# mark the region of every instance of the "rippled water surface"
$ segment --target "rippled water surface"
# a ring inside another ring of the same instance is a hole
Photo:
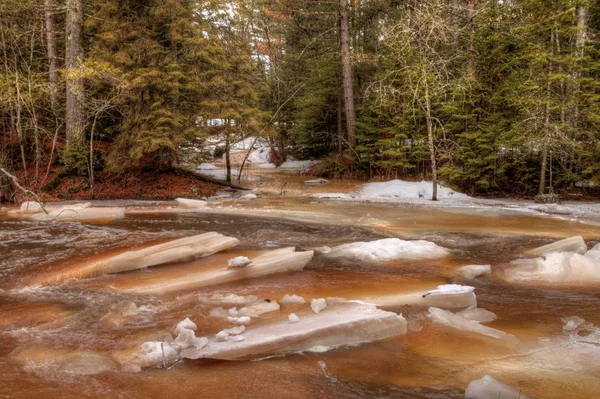
[[[507,263],[521,256],[523,250],[580,233],[591,245],[600,239],[597,226],[572,221],[502,212],[436,210],[375,204],[324,203],[310,200],[264,199],[252,204],[224,204],[199,212],[167,213],[164,208],[136,207],[124,219],[98,224],[69,221],[45,223],[0,217],[0,361],[0,395],[10,397],[136,397],[319,398],[461,398],[469,381],[487,374],[540,398],[593,398],[600,392],[600,345],[569,346],[561,318],[577,315],[600,326],[598,285],[512,284],[500,278]],[[479,307],[495,312],[499,318],[489,326],[516,335],[521,342],[517,348],[477,335],[433,324],[425,318],[426,309],[404,307],[393,310],[408,317],[410,329],[407,335],[350,348],[255,361],[183,361],[167,368],[147,368],[138,373],[110,371],[90,376],[75,375],[52,365],[84,351],[104,354],[159,338],[186,316],[198,324],[198,336],[217,333],[223,326],[208,316],[211,305],[198,301],[198,295],[234,293],[278,300],[285,294],[297,294],[306,298],[333,297],[361,299],[426,290],[448,283],[474,285]],[[198,288],[192,287],[160,295],[124,294],[123,289],[149,285],[220,265],[238,255],[251,257],[260,251],[289,246],[304,250],[356,241],[367,241],[388,237],[430,240],[451,250],[451,256],[441,260],[388,262],[377,264],[330,259],[318,253],[303,271]],[[126,250],[211,231],[239,238],[241,245],[200,261],[160,266],[147,269],[83,279],[70,279],[72,271],[96,259]],[[456,275],[456,268],[468,264],[493,264],[493,275],[469,281]],[[114,310],[133,300],[140,310],[132,319],[120,320]],[[39,285],[48,276],[60,276],[50,285]]]

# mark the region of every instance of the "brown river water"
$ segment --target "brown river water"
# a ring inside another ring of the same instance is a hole
[[[445,210],[382,204],[351,204],[311,200],[305,197],[266,196],[254,202],[225,201],[200,212],[172,212],[168,204],[130,206],[126,218],[101,223],[59,222],[38,222],[0,217],[0,397],[62,397],[185,398],[189,397],[266,398],[462,398],[468,382],[486,374],[539,398],[592,398],[600,396],[600,344],[582,347],[568,344],[561,317],[577,316],[600,326],[600,292],[598,285],[515,284],[499,278],[510,261],[521,257],[522,251],[566,237],[581,234],[590,245],[600,241],[600,230],[594,224],[507,212]],[[334,297],[360,299],[428,290],[447,283],[474,285],[479,306],[498,314],[491,327],[516,335],[520,342],[516,347],[482,336],[430,323],[424,316],[427,310],[405,306],[395,310],[409,320],[408,334],[351,348],[340,348],[324,353],[306,353],[254,361],[185,360],[167,368],[147,368],[138,373],[111,370],[94,375],[77,375],[54,365],[83,353],[109,353],[157,338],[187,316],[198,325],[198,336],[217,333],[223,326],[207,315],[211,306],[197,301],[198,295],[235,293],[279,300],[284,294],[297,294],[305,298]],[[367,265],[360,262],[333,259],[317,254],[303,271],[165,293],[144,295],[128,294],[125,290],[181,277],[198,270],[210,269],[238,255],[251,257],[259,251],[289,246],[306,249],[390,237],[429,240],[452,251],[450,257],[438,261],[398,261]],[[201,261],[159,266],[147,269],[83,279],[68,279],[70,271],[107,254],[211,231],[239,238],[241,245]],[[457,276],[456,268],[468,264],[492,264],[493,275],[470,280]],[[129,300],[145,310],[132,319],[122,321],[113,311]],[[34,283],[49,275],[65,277],[43,287]]]

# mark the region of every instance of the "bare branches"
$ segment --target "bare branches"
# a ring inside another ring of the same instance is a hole
[[[18,180],[16,176],[13,175],[7,171],[2,167],[0,167],[0,171],[4,174],[9,178],[10,178],[15,186],[16,187],[27,195],[33,196],[37,201],[40,205],[43,211],[47,214],[49,214],[48,213],[44,206],[42,201],[38,195],[32,191],[27,189],[20,185]]]

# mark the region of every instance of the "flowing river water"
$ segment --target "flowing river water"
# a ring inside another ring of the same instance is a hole
[[[349,204],[282,196],[266,196],[254,202],[222,202],[200,211],[172,211],[173,203],[130,205],[125,218],[99,223],[70,221],[40,222],[0,216],[0,397],[117,397],[132,398],[207,397],[246,398],[461,398],[469,381],[487,374],[539,398],[594,398],[600,390],[600,343],[583,348],[568,344],[561,317],[577,316],[600,326],[598,285],[578,284],[555,286],[548,283],[515,284],[500,278],[507,263],[522,256],[522,251],[569,236],[582,235],[589,245],[600,240],[600,229],[594,224],[506,211],[439,209],[383,204]],[[332,297],[359,299],[429,290],[447,282],[474,286],[479,307],[495,312],[498,318],[489,326],[514,335],[520,340],[517,348],[486,337],[431,323],[425,316],[427,310],[405,306],[393,310],[404,315],[409,322],[408,334],[351,348],[340,348],[324,353],[308,353],[250,361],[184,360],[168,367],[147,368],[137,373],[114,369],[92,375],[70,372],[67,360],[93,353],[106,354],[159,338],[181,320],[189,316],[198,326],[198,336],[217,333],[224,326],[208,315],[211,305],[198,300],[198,296],[231,293],[278,300],[287,293],[307,298]],[[441,260],[397,261],[374,264],[328,258],[318,253],[302,271],[203,287],[190,286],[175,292],[139,295],[126,290],[180,278],[193,271],[217,266],[238,255],[252,257],[259,251],[290,246],[306,249],[390,237],[429,240],[450,250],[451,256]],[[70,278],[80,265],[120,251],[212,231],[240,239],[241,245],[198,262],[175,264],[88,278]],[[457,276],[457,267],[470,264],[492,264],[492,275],[470,280]],[[117,309],[132,300],[139,310],[133,319],[121,320]]]

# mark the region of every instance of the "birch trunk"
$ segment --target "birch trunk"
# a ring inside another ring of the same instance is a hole
[[[346,127],[348,146],[353,150],[355,143],[355,114],[353,90],[352,77],[352,72],[350,56],[349,29],[349,18],[348,13],[350,0],[340,0],[340,38],[341,54],[342,74],[344,94],[344,106],[346,121]]]

